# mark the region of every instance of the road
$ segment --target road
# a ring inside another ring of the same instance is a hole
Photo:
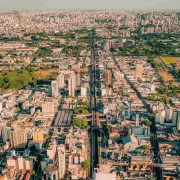
[[[119,70],[124,74],[124,77],[128,84],[130,85],[131,89],[133,89],[138,97],[142,102],[148,113],[149,119],[151,120],[152,124],[150,128],[151,134],[151,145],[153,149],[153,163],[157,163],[160,164],[161,162],[161,157],[159,148],[159,144],[157,136],[157,132],[155,121],[155,116],[152,112],[152,110],[140,93],[137,88],[135,88],[134,84],[131,82],[130,81],[124,72],[121,70],[119,65],[115,57],[112,57]],[[156,173],[157,180],[163,180],[163,176],[162,169],[160,166],[156,167],[156,166],[152,168],[155,175]]]
[[[96,104],[96,64],[95,47],[95,37],[94,39],[95,34],[93,31],[92,40],[92,49],[91,60],[90,77],[90,111],[92,114],[91,128],[89,134],[90,132],[90,136],[91,156],[91,160],[90,175],[92,179],[93,177],[94,168],[96,168],[98,163],[99,158],[98,147],[98,137],[99,131],[97,127],[98,123],[96,109],[97,111]]]

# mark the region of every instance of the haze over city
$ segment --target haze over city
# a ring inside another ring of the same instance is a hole
[[[43,10],[52,9],[104,9],[176,9],[180,8],[180,1],[178,0],[1,0],[0,3],[0,9],[22,10],[35,10],[39,9]]]

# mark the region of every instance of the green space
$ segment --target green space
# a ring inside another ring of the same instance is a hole
[[[6,71],[4,70],[0,72],[0,87],[3,89],[19,89],[31,86],[32,85],[36,84],[37,80],[34,74],[26,70],[24,70],[20,69],[22,70],[10,71]]]
[[[153,123],[149,120],[143,120],[142,123],[143,124],[147,126],[149,126]]]
[[[176,64],[177,57],[161,57],[161,59],[164,63],[168,65],[171,64]],[[180,58],[179,57],[179,59],[180,59]]]
[[[84,128],[87,130],[90,128],[87,121],[82,119],[74,119],[72,122],[73,127],[77,127]]]

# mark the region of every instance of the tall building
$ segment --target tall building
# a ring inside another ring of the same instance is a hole
[[[165,118],[165,110],[158,110],[157,114],[156,112],[155,121],[157,123],[164,124]]]
[[[51,81],[52,92],[52,96],[55,97],[57,97],[59,93],[58,94],[59,89],[58,85],[58,81],[54,80],[55,81]]]
[[[15,130],[10,132],[10,137],[11,147],[16,148],[24,148],[26,146],[27,140],[27,134],[25,130],[23,129],[15,129]]]
[[[107,70],[106,75],[106,85],[111,85],[112,83],[112,72],[109,70]]]
[[[154,84],[151,84],[150,90],[152,91],[150,92],[154,92],[156,89]]]
[[[136,114],[136,126],[139,126],[139,114]]]
[[[173,114],[174,108],[169,105],[166,105],[165,110],[165,117],[166,121],[168,121],[171,120],[169,121],[173,120]]]
[[[68,83],[69,95],[73,97],[75,96],[75,92],[76,84],[75,74],[73,73],[74,74],[70,74],[69,80]]]
[[[54,113],[54,103],[52,102],[46,102],[42,104],[42,112],[45,113]]]
[[[18,163],[18,168],[19,170],[24,169],[25,169],[25,167],[24,158],[21,156],[20,155],[17,159]]]
[[[2,133],[1,131],[2,135],[2,138],[4,143],[6,143],[8,139],[9,141],[10,137],[10,133],[11,129],[12,128],[4,126],[2,129]]]
[[[44,169],[45,179],[46,180],[58,180],[59,179],[58,175],[58,171],[57,167],[56,167],[53,165],[49,165]]]
[[[0,114],[3,109],[3,104],[4,103],[0,102]]]
[[[141,78],[144,70],[143,65],[144,64],[137,63],[136,65],[135,78]]]
[[[64,74],[60,74],[57,78],[58,83],[58,87],[61,88],[65,87],[64,86]]]
[[[7,166],[11,166],[10,167],[12,166],[16,169],[20,168],[18,166],[17,156],[16,158],[16,156],[12,156],[14,157],[7,158]]]
[[[85,87],[81,87],[81,96],[86,96],[87,94],[87,88]]]
[[[73,64],[72,66],[72,70],[74,70],[76,78],[76,85],[79,86],[80,86],[80,64],[79,63],[77,64]]]
[[[59,178],[63,178],[65,174],[65,149],[64,145],[60,144],[62,145],[60,145],[57,147],[58,161],[58,174]]]
[[[178,112],[177,121],[177,130],[180,130],[180,111]]]
[[[31,158],[24,158],[25,168],[28,170],[32,170],[34,166],[33,159]]]
[[[42,137],[44,136],[42,132],[40,131],[36,131],[33,135],[33,141],[34,141],[38,142],[43,143],[44,138]]]

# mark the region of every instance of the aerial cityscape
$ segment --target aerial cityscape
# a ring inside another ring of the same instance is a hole
[[[163,10],[61,10],[50,10],[46,9],[34,10],[0,10],[0,180],[180,180],[180,10],[173,10]]]

